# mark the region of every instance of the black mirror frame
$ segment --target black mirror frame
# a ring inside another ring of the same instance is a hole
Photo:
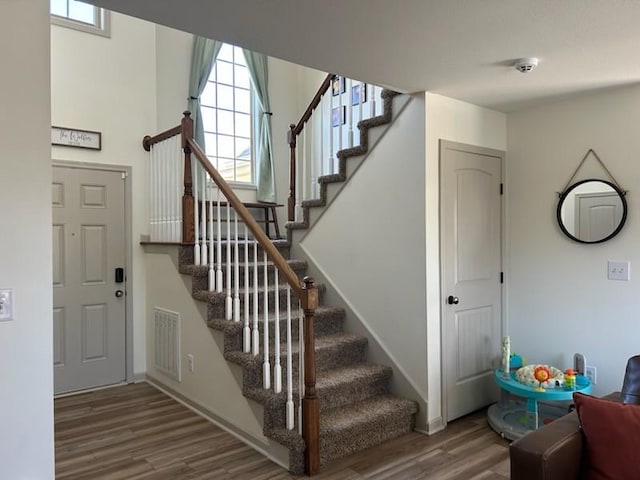
[[[567,187],[564,191],[559,194],[559,200],[556,213],[558,224],[565,235],[576,242],[586,244],[593,244],[602,243],[611,239],[617,235],[620,232],[626,221],[627,213],[627,204],[625,194],[617,185],[605,180],[594,178],[593,178],[577,182]],[[578,186],[588,182],[592,182],[595,181],[600,182],[610,186],[618,195],[622,204],[623,210],[619,225],[611,234],[604,238],[596,241],[588,241],[582,240],[574,236],[567,230],[562,221],[561,210],[565,199],[570,192]]]

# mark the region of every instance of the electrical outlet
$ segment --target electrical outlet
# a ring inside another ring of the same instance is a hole
[[[630,262],[618,262],[608,261],[608,280],[615,280],[630,281]]]
[[[195,365],[194,364],[194,355],[190,354],[187,354],[188,367],[190,372],[194,372]]]
[[[13,320],[13,302],[12,289],[0,289],[0,321],[9,321]]]
[[[597,377],[596,373],[597,371],[595,366],[586,366],[586,370],[585,375],[593,386],[594,385],[596,384]]]

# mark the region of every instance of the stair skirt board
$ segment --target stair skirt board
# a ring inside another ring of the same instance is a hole
[[[154,361],[154,367],[167,376],[179,382],[181,381],[181,357],[180,348],[181,344],[180,331],[180,314],[160,307],[154,307],[154,346],[155,350]]]

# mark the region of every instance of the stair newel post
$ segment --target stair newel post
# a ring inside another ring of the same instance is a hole
[[[291,124],[287,133],[287,139],[290,149],[290,168],[289,187],[288,210],[288,221],[295,221],[296,190],[296,134],[295,130],[296,126],[295,124]]]
[[[316,372],[314,326],[314,319],[315,311],[318,305],[318,292],[312,277],[304,277],[304,281],[302,300],[304,315],[304,375],[305,395],[302,403],[303,411],[303,436],[306,445],[305,458],[305,474],[312,475],[318,472],[320,465],[320,411],[319,400],[316,393]]]
[[[192,186],[191,150],[186,140],[193,138],[193,121],[190,116],[192,114],[188,111],[184,111],[181,123],[181,137],[182,147],[184,154],[184,174],[183,179],[184,187],[184,191],[182,199],[182,243],[193,244],[195,241],[194,208],[194,202]]]

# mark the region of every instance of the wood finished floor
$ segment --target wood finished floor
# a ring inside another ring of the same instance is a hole
[[[213,424],[204,419],[147,383],[141,383],[56,399],[55,412],[56,478],[78,480],[179,480],[183,479],[200,480],[208,479],[277,480],[299,478],[291,476],[285,470]],[[485,412],[479,412],[450,423],[446,430],[431,436],[412,433],[341,460],[325,468],[314,478],[320,480],[349,480],[362,479],[503,480],[509,478],[508,444],[487,426]]]

